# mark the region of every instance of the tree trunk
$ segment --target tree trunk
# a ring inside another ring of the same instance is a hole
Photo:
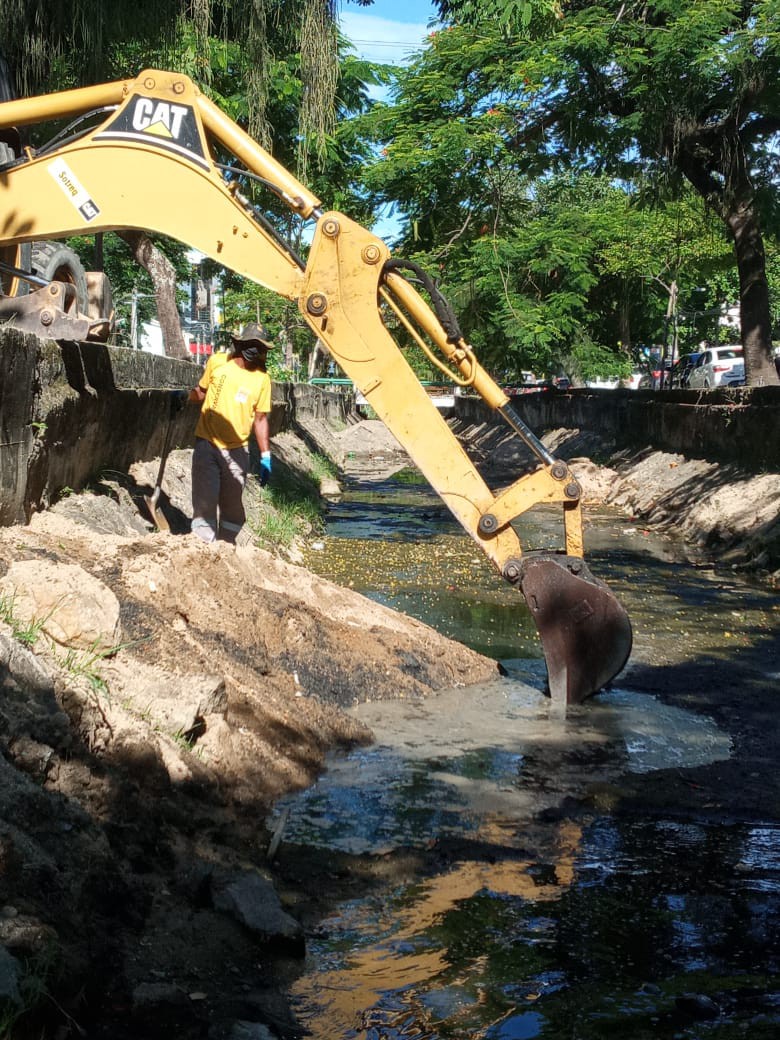
[[[771,316],[768,285],[762,236],[751,204],[739,206],[728,217],[726,222],[733,235],[740,285],[741,335],[745,361],[746,383],[751,386],[780,383],[772,356],[771,341]]]
[[[721,169],[711,157],[710,164],[696,153],[694,141],[680,155],[680,164],[684,174],[696,190],[717,213],[728,229],[734,245],[740,285],[740,311],[741,337],[744,353],[746,384],[753,386],[780,383],[772,356],[771,317],[763,240],[753,201],[754,193],[740,143],[736,140],[728,151],[732,159],[727,169]],[[727,151],[721,140],[723,154]]]
[[[128,244],[136,260],[149,274],[153,284],[158,318],[161,328],[165,353],[167,357],[190,360],[190,356],[186,348],[176,302],[176,275],[174,266],[144,232],[135,230],[124,230],[117,233]]]
[[[309,380],[315,377],[319,360],[324,354],[322,343],[319,339],[317,339],[308,359],[308,376]]]
[[[622,288],[619,305],[618,320],[621,349],[630,359],[632,356],[632,339],[630,313],[630,301],[628,296],[626,283],[624,282]]]

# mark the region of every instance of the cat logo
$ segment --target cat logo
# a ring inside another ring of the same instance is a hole
[[[173,103],[164,99],[135,95],[121,108],[116,117],[106,128],[95,135],[95,141],[137,141],[177,153],[205,168],[209,169],[196,115],[191,106]]]
[[[178,139],[184,118],[190,110],[187,106],[177,105],[148,98],[139,98],[133,108],[132,125],[136,130],[170,139]]]

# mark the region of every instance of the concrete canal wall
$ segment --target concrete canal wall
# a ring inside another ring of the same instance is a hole
[[[45,508],[66,489],[78,490],[100,473],[110,469],[125,472],[133,462],[159,457],[170,422],[172,447],[191,446],[199,407],[188,403],[173,414],[171,390],[192,388],[202,372],[195,363],[164,358],[142,352],[90,343],[53,343],[6,328],[0,331],[0,526],[26,522],[34,511]],[[346,422],[353,405],[351,396],[302,385],[274,385],[272,433],[289,428],[299,418],[315,418],[335,424]]]
[[[196,364],[99,344],[47,342],[6,328],[0,331],[0,526],[25,522],[34,511],[45,508],[67,488],[77,490],[105,470],[126,471],[133,462],[159,457],[170,422],[173,448],[192,445],[198,406],[189,404],[172,414],[170,390],[195,386],[201,370]],[[638,449],[646,447],[736,464],[753,471],[780,467],[780,387],[705,393],[689,391],[660,392],[588,390],[537,392],[512,399],[525,422],[537,433],[564,427],[599,431],[611,438],[619,448]],[[354,395],[303,384],[275,384],[271,422],[273,434],[315,418],[340,428],[354,413]],[[477,398],[457,397],[454,412],[461,422],[472,425],[502,421]]]
[[[522,394],[512,399],[514,406],[528,426],[538,434],[560,428],[588,430],[601,433],[614,442],[618,450],[650,448],[714,462],[735,464],[752,472],[780,469],[780,387],[768,387],[704,391],[679,390],[667,391],[596,390],[546,391]],[[480,397],[457,397],[454,415],[460,424],[471,426],[487,423],[504,423],[501,418],[484,405]]]

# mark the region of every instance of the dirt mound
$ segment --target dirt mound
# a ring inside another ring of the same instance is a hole
[[[322,767],[326,750],[369,742],[372,734],[342,710],[362,699],[424,696],[429,690],[480,681],[496,673],[496,664],[414,621],[322,579],[252,544],[207,546],[187,532],[189,452],[174,452],[168,462],[162,506],[175,534],[156,533],[143,513],[142,498],[156,480],[157,462],[105,477],[98,494],[73,495],[23,528],[0,529],[0,669],[4,698],[0,719],[0,959],[0,995],[11,1019],[31,1004],[23,1025],[53,1037],[57,1025],[97,1037],[228,1036],[235,1022],[263,1023],[280,1036],[296,1033],[272,985],[272,965],[303,950],[303,934],[273,893],[264,818],[278,794],[310,784]],[[79,620],[89,609],[91,642],[76,641]],[[304,448],[291,444],[278,450],[279,465]],[[43,616],[35,615],[34,603],[47,603]]]

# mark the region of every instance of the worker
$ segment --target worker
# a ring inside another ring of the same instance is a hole
[[[253,432],[260,452],[260,483],[265,487],[271,474],[269,414],[271,410],[271,381],[266,371],[267,352],[272,347],[262,326],[252,323],[245,326],[240,335],[233,335],[231,352],[213,354],[208,361],[198,385],[190,392],[189,399],[203,404],[195,433],[196,439],[192,463],[192,531],[206,543],[218,539],[234,543],[245,521],[243,494],[249,466],[249,438]]]

